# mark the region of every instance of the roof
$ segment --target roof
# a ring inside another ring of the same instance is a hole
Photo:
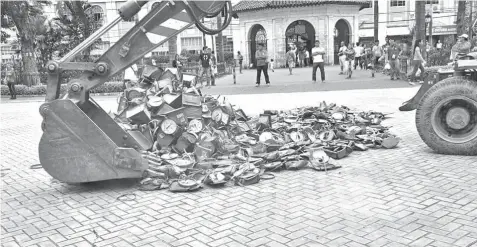
[[[330,4],[353,5],[360,5],[361,7],[360,9],[370,6],[370,0],[261,0],[242,0],[233,7],[233,11],[237,13],[242,12],[259,10],[268,9],[278,8],[295,7],[299,7],[317,5]]]

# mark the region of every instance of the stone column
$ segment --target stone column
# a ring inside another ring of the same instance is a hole
[[[273,45],[274,41],[274,33],[275,35],[273,22],[274,21],[270,20],[268,21],[267,21],[264,27],[266,31],[267,39],[267,49],[269,57],[269,59],[273,59],[275,48]]]
[[[354,43],[355,43],[359,41],[359,17],[358,15],[354,15],[353,18],[353,25]]]
[[[244,23],[241,27],[241,33],[243,38],[241,46],[241,52],[244,59],[243,64],[244,66],[250,64],[249,51],[249,39],[247,25]]]
[[[279,18],[274,20],[275,32],[275,67],[279,68],[277,67],[285,66],[286,62],[285,61],[285,35],[286,27],[283,25],[286,25],[283,18]]]
[[[327,59],[326,57],[329,52],[327,49],[327,42],[328,42],[325,38],[326,29],[325,28],[325,21],[322,17],[318,18],[317,16],[316,21],[316,25],[314,25],[315,31],[315,40],[319,40],[322,47],[325,49],[326,53],[324,57],[325,62],[325,64]]]
[[[334,44],[333,35],[333,31],[335,22],[333,17],[331,16],[325,16],[324,23],[325,28],[324,29],[325,31],[323,39],[326,40],[325,44],[327,44],[325,48],[327,52],[327,54],[325,57],[325,64],[333,64],[334,52],[333,42]]]

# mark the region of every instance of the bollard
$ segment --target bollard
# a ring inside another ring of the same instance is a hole
[[[235,85],[236,83],[236,77],[235,66],[233,66],[232,69],[233,75],[233,79]]]

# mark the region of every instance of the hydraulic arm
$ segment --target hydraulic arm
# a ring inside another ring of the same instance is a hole
[[[176,35],[195,24],[203,32],[209,34],[217,33],[227,27],[231,21],[232,11],[230,1],[161,1],[159,5],[155,7],[97,60],[91,63],[73,62],[73,58],[87,48],[121,21],[130,19],[135,16],[148,1],[129,0],[119,10],[119,16],[110,23],[105,25],[93,34],[58,61],[50,61],[47,66],[49,72],[47,89],[46,102],[40,108],[40,113],[43,118],[42,128],[43,134],[39,144],[39,158],[44,169],[53,177],[63,182],[74,183],[88,182],[113,179],[141,177],[144,171],[148,168],[147,161],[141,157],[142,146],[135,136],[125,131],[89,96],[89,91],[105,82],[111,77],[121,72],[155,49]],[[222,13],[226,16],[220,30],[212,30],[204,26],[200,21],[204,17],[212,17]],[[65,71],[76,71],[82,71],[80,75],[70,80],[67,86],[67,92],[60,96],[60,86],[61,74]]]

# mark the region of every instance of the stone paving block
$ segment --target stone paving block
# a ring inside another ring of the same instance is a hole
[[[424,237],[422,237],[415,241],[410,244],[410,246],[421,247],[422,245],[422,247],[430,245],[434,240]]]
[[[455,244],[453,245],[458,246],[473,247],[471,246],[477,245],[477,238],[474,238],[465,236],[461,238],[457,241],[453,243]]]
[[[329,246],[341,244],[345,246],[426,246],[462,246],[477,238],[477,230],[474,223],[477,219],[477,176],[473,157],[436,155],[420,140],[414,125],[414,112],[396,112],[396,106],[409,97],[414,89],[395,89],[387,91],[354,91],[313,93],[313,98],[328,99],[341,104],[395,113],[383,124],[396,126],[391,130],[403,138],[398,149],[355,152],[342,161],[343,169],[334,172],[322,173],[309,170],[276,173],[276,179],[245,187],[229,187],[219,190],[203,190],[196,193],[174,194],[167,191],[139,192],[128,186],[113,186],[106,183],[88,187],[66,185],[53,180],[45,171],[28,169],[31,164],[38,163],[38,143],[41,137],[39,107],[40,103],[8,103],[8,107],[1,107],[0,146],[2,168],[11,168],[2,176],[2,245],[15,244],[11,241],[17,238],[34,246],[77,246],[95,241],[94,228],[100,236],[96,244],[100,246],[172,246],[206,246],[215,240],[217,246],[251,246],[247,243],[265,246]],[[115,199],[120,195],[132,192],[138,195],[136,202],[120,202]],[[247,112],[258,112],[258,106],[241,100],[238,104]],[[114,105],[115,99],[99,99],[98,103],[106,108]],[[295,102],[304,102],[307,98],[300,96]],[[227,239],[227,243],[221,243],[221,239]],[[260,95],[264,99],[272,96]],[[232,101],[241,99],[233,96]]]

